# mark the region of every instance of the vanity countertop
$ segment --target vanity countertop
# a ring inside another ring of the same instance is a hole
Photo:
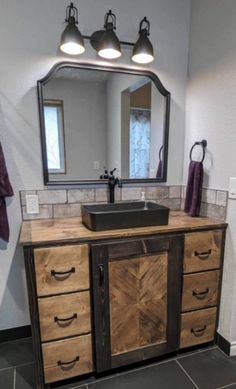
[[[28,221],[24,221],[23,220],[19,239],[19,243],[24,246],[38,245],[54,243],[73,242],[113,238],[121,238],[142,235],[146,235],[162,233],[183,232],[192,231],[200,229],[219,228],[226,227],[227,223],[222,220],[205,217],[190,217],[183,212],[179,211],[171,211],[170,213],[168,225],[135,228],[111,230],[107,231],[91,231],[84,226],[80,217],[36,220]]]

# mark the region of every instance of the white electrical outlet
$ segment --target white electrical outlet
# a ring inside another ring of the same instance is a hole
[[[229,198],[234,199],[236,199],[236,178],[234,177],[230,177],[229,182]]]
[[[38,214],[39,212],[39,208],[38,195],[26,195],[26,212],[29,214]]]

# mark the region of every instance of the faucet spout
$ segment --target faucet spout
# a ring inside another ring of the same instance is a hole
[[[119,188],[120,186],[121,188],[121,182],[118,177],[111,176],[108,180],[109,197],[109,201],[110,203],[114,203],[115,201],[115,188],[117,184]]]
[[[105,172],[105,174],[99,177],[102,179],[107,179],[109,194],[109,203],[114,203],[115,201],[115,188],[117,184],[119,188],[120,187],[122,186],[121,180],[117,177],[114,176],[114,171],[117,169],[115,168],[109,172],[109,175],[106,169]]]

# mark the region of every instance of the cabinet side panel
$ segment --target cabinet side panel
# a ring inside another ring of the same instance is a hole
[[[25,248],[24,251],[25,263],[26,275],[28,294],[29,306],[31,321],[31,325],[33,345],[34,349],[35,361],[35,367],[36,389],[42,389],[48,387],[44,385],[44,376],[42,355],[41,346],[41,341],[39,323],[39,317],[37,299],[36,284],[34,262],[33,253],[30,248]]]
[[[111,369],[111,358],[110,335],[110,323],[109,300],[108,277],[108,253],[106,245],[92,245],[91,249],[92,255],[91,262],[93,286],[93,314],[94,328],[95,358],[96,372],[102,372]]]

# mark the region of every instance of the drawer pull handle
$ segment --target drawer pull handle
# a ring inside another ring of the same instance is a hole
[[[205,324],[202,328],[197,329],[191,328],[191,333],[192,333],[197,337],[199,337],[203,335],[207,327]]]
[[[57,361],[58,366],[63,366],[61,367],[74,364],[79,361],[80,357],[78,355],[74,360],[67,362],[63,362],[59,360],[58,363]]]
[[[73,316],[66,318],[60,318],[56,316],[55,318],[54,316],[54,320],[56,323],[61,322],[69,322],[77,318],[77,313],[74,313]]]
[[[207,288],[207,289],[203,291],[199,291],[193,290],[192,295],[198,299],[200,300],[204,299],[207,295],[209,291],[209,288]]]
[[[75,267],[72,267],[70,270],[62,272],[63,271],[59,271],[51,270],[51,275],[55,277],[60,276],[68,276],[73,273],[75,273]]]
[[[199,253],[200,252],[195,251],[194,255],[198,257],[199,259],[204,260],[208,259],[211,254],[212,250],[210,248],[208,251]]]

